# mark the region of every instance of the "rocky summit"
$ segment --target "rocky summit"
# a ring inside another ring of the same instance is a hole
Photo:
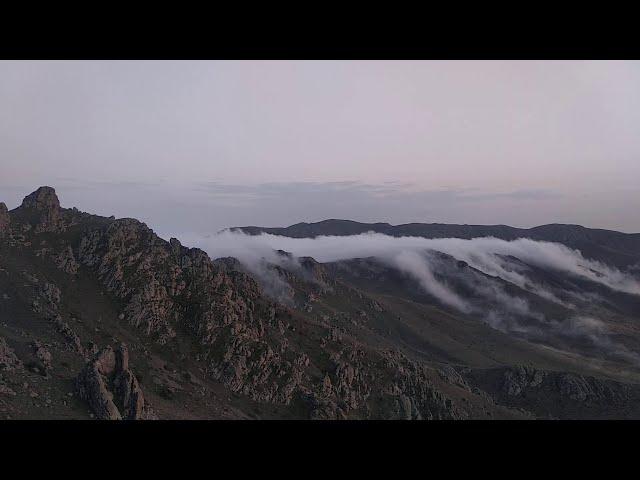
[[[160,238],[144,223],[128,218],[101,217],[72,208],[62,208],[53,187],[40,187],[11,212],[0,202],[0,419],[78,419],[131,420],[166,419],[410,419],[640,418],[640,371],[633,353],[637,347],[637,301],[633,294],[607,292],[605,288],[523,265],[521,259],[508,259],[513,268],[540,279],[558,296],[579,290],[584,298],[606,298],[598,308],[610,316],[613,332],[628,339],[622,347],[594,353],[594,344],[559,335],[553,342],[509,331],[475,317],[473,311],[461,313],[418,291],[407,277],[372,258],[322,263],[305,256],[293,261],[287,252],[278,252],[283,261],[263,264],[262,276],[234,258],[211,259],[204,251]],[[442,272],[451,288],[463,288],[462,278],[512,291],[526,288],[482,274],[467,264],[442,255]],[[598,236],[578,231],[564,240],[588,245],[593,256],[609,254],[613,265],[637,259],[632,240],[614,240],[617,250],[598,243]],[[565,310],[545,297],[522,290],[531,305],[561,315]],[[291,236],[316,236],[322,227],[297,226]],[[531,235],[567,236],[567,229],[546,230]],[[349,235],[362,229],[347,223]],[[246,227],[250,233],[260,233],[258,227]],[[392,228],[386,224],[374,224],[381,230]],[[513,234],[506,226],[502,235]],[[477,304],[488,311],[489,303]]]

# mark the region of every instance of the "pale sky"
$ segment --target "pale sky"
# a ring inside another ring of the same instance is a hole
[[[55,187],[63,205],[101,214],[141,218],[162,235],[214,231],[227,226],[247,225],[284,226],[302,221],[342,218],[364,221],[505,224],[526,227],[547,223],[573,223],[640,233],[640,62],[488,61],[71,61],[58,62],[0,61],[0,199],[13,209],[27,193],[44,184]]]

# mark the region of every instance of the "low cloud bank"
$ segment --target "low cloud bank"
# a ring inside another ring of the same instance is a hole
[[[596,261],[586,259],[577,251],[560,244],[523,239],[508,241],[487,237],[466,240],[457,238],[431,239],[416,237],[393,237],[377,233],[371,233],[349,236],[325,236],[299,239],[266,234],[252,236],[239,232],[223,231],[211,236],[185,235],[180,236],[184,244],[201,248],[213,258],[235,257],[261,282],[266,292],[278,300],[287,303],[292,296],[285,282],[274,273],[269,264],[279,265],[288,269],[300,268],[296,257],[309,256],[322,263],[359,258],[374,257],[383,263],[400,271],[417,282],[423,290],[449,307],[477,317],[498,329],[523,335],[532,339],[553,338],[562,335],[588,341],[598,348],[639,364],[639,356],[610,341],[605,324],[574,309],[574,305],[558,298],[557,292],[532,279],[531,268],[560,272],[573,278],[587,280],[616,291],[640,296],[640,282],[638,278]],[[455,275],[456,280],[465,284],[473,292],[496,307],[489,309],[461,296],[448,281],[452,276],[442,259],[433,252],[441,252],[467,264],[491,278],[479,274]],[[505,286],[500,278],[568,310],[565,318],[549,318],[532,308],[528,299],[507,293]],[[566,295],[579,300],[581,293],[561,291]],[[276,250],[283,250],[294,254],[291,258],[278,254]]]
[[[204,249],[213,258],[232,256],[247,264],[252,264],[263,258],[278,264],[280,256],[274,250],[282,249],[296,256],[310,256],[322,263],[356,258],[373,257],[388,260],[404,252],[422,252],[432,250],[448,254],[489,275],[498,276],[523,288],[530,284],[525,275],[502,257],[515,257],[533,266],[572,274],[621,292],[640,295],[640,280],[602,263],[584,258],[580,253],[561,244],[523,239],[507,241],[490,237],[475,238],[470,240],[453,238],[429,239],[418,237],[393,237],[377,233],[371,233],[349,236],[324,236],[313,238],[292,238],[268,234],[252,236],[238,232],[224,231],[207,237],[186,234],[180,237],[184,243]]]

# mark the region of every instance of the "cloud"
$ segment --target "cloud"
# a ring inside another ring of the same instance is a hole
[[[501,256],[512,256],[532,265],[551,270],[561,271],[608,287],[621,292],[640,295],[640,281],[635,277],[602,263],[584,258],[579,251],[571,249],[561,244],[523,239],[508,241],[487,237],[469,239],[447,238],[431,239],[416,237],[393,237],[377,233],[369,233],[351,236],[324,236],[313,238],[292,238],[267,234],[252,236],[236,232],[224,231],[207,238],[191,234],[181,236],[184,240],[207,250],[212,257],[234,256],[240,259],[269,256],[272,251],[281,249],[299,256],[310,256],[321,262],[328,262],[355,258],[374,257],[385,259],[405,251],[419,252],[429,250],[445,253],[470,265],[488,275],[499,276],[523,288],[527,288],[527,279],[522,273],[508,267]]]
[[[455,308],[463,312],[470,312],[471,308],[468,303],[464,300],[452,290],[435,278],[429,262],[425,256],[415,251],[405,250],[392,256],[390,263],[395,266],[399,270],[408,274],[416,280],[423,289],[444,303]]]
[[[230,256],[252,263],[261,258],[271,261],[279,257],[274,251],[280,249],[298,256],[310,256],[321,262],[329,262],[348,259],[371,257],[389,259],[403,252],[422,252],[431,250],[441,252],[463,261],[486,274],[500,277],[525,289],[531,288],[531,283],[522,270],[518,271],[502,257],[515,257],[531,265],[562,272],[600,284],[614,290],[640,296],[640,282],[636,277],[600,262],[587,259],[578,251],[557,243],[538,241],[522,238],[510,241],[487,237],[470,239],[446,238],[430,239],[418,237],[393,237],[375,232],[350,236],[322,236],[314,238],[292,238],[267,234],[253,236],[226,230],[217,234],[204,237],[198,234],[188,233],[179,236],[184,242],[205,249],[213,259]]]
[[[423,290],[447,307],[483,321],[497,329],[537,341],[555,342],[562,337],[586,341],[600,350],[635,362],[638,358],[624,347],[612,341],[604,323],[575,309],[573,304],[558,298],[561,293],[580,302],[580,296],[574,292],[552,291],[548,286],[537,283],[529,275],[528,266],[562,273],[565,277],[585,280],[627,294],[640,295],[640,282],[638,278],[601,263],[584,258],[579,251],[570,249],[561,244],[521,239],[509,241],[486,237],[468,240],[455,238],[431,239],[416,237],[393,237],[376,233],[347,236],[328,236],[312,238],[292,238],[267,234],[252,236],[239,232],[224,231],[205,237],[195,234],[182,235],[184,244],[201,247],[214,258],[234,256],[254,275],[267,294],[279,300],[291,303],[292,293],[273,265],[300,272],[299,257],[311,256],[321,263],[372,257],[414,279]],[[551,310],[565,314],[546,314],[532,306],[530,293],[555,304],[560,307]],[[454,260],[466,262],[472,269],[459,270],[452,267]],[[506,289],[509,283],[521,287],[520,295]],[[278,249],[293,253],[292,258],[276,253]],[[473,294],[470,298],[462,293],[461,284]]]

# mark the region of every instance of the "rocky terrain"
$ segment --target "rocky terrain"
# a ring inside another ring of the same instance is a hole
[[[0,202],[0,419],[523,419],[546,418],[640,418],[640,372],[634,361],[608,354],[590,362],[590,347],[558,341],[543,343],[495,328],[471,315],[460,315],[414,288],[390,268],[367,259],[322,264],[311,258],[290,259],[288,252],[279,252],[284,261],[263,266],[277,280],[278,291],[234,258],[211,259],[202,249],[184,247],[178,239],[163,240],[139,220],[100,217],[72,208],[62,208],[53,188],[41,186],[11,212]],[[640,258],[637,236],[611,235],[578,227],[549,226],[528,230],[525,234],[581,246],[590,257],[608,260],[609,264],[631,266]],[[638,314],[634,295],[614,295],[596,308],[616,316],[617,327],[627,339],[626,351],[634,352]],[[354,234],[372,226],[347,222],[338,231],[319,229],[318,224],[303,224],[270,233],[295,236]],[[447,226],[375,226],[398,236],[425,227],[432,235],[453,235]],[[485,227],[494,235],[512,239],[523,233],[509,227]],[[485,282],[480,274],[445,259],[443,263]],[[559,291],[579,287],[563,278],[553,279]],[[465,239],[471,228],[464,226],[454,233]],[[255,234],[267,229],[248,227],[242,230]],[[545,309],[556,308],[536,299]]]

